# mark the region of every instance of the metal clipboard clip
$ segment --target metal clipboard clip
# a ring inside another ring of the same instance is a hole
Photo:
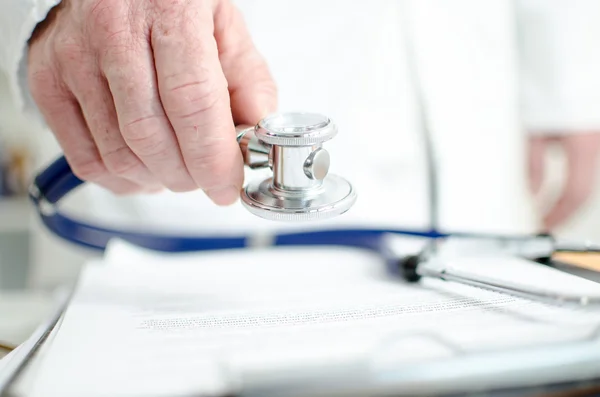
[[[480,351],[467,350],[443,335],[444,331],[416,333],[392,333],[371,351],[354,360],[333,364],[288,367],[284,366],[265,373],[258,371],[248,371],[237,378],[237,386],[232,395],[254,397],[306,397],[329,396],[350,397],[367,396],[489,397],[538,396],[561,392],[578,390],[577,397],[600,395],[600,325],[587,330],[576,340],[502,349],[491,349]],[[429,343],[439,348],[437,354],[430,354],[427,358],[408,359],[400,354],[402,346]]]
[[[524,266],[543,266],[580,278],[590,286],[596,287],[592,282],[600,283],[600,273],[554,260],[553,256],[558,253],[596,254],[600,252],[600,246],[585,242],[581,243],[559,242],[550,235],[544,234],[535,236],[488,236],[458,235],[430,240],[417,254],[399,257],[398,253],[391,249],[392,244],[386,243],[386,257],[390,271],[410,282],[418,282],[424,278],[431,278],[460,283],[551,304],[600,307],[600,284],[596,288],[585,288],[580,291],[562,291],[544,285],[544,280],[529,280],[525,271],[521,277],[503,278],[492,274],[484,274],[454,266],[452,262],[480,261],[483,267],[487,260],[506,261],[507,266],[516,260]]]

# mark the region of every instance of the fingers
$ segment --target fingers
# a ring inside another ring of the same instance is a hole
[[[46,72],[38,76],[32,76],[32,80],[38,80],[37,89],[31,91],[49,127],[55,134],[74,173],[81,179],[96,183],[118,194],[131,194],[140,192],[144,190],[140,185],[119,177],[112,176],[105,166],[99,154],[95,143],[91,136],[86,123],[76,99],[67,92],[64,88],[60,88],[54,83],[55,79]]]
[[[145,40],[135,40],[133,34],[129,33],[125,39],[120,38],[125,44],[111,46],[101,61],[101,66],[109,84],[116,109],[118,124],[123,140],[156,178],[160,181],[162,185],[175,192],[193,191],[199,187],[192,178],[185,165],[175,133],[163,109],[157,86],[156,77],[150,44]]]
[[[70,88],[78,101],[87,124],[104,165],[109,173],[131,181],[151,189],[157,189],[160,185],[148,169],[132,151],[123,138],[118,123],[112,96],[105,80],[99,76],[97,72],[90,71],[86,73],[78,73],[81,78],[75,80]],[[85,75],[86,81],[81,81]],[[83,67],[84,71],[91,70]]]
[[[237,200],[243,181],[243,163],[240,149],[236,140],[234,124],[232,118],[227,83],[218,58],[218,51],[214,36],[212,10],[206,2],[189,2],[185,12],[174,12],[165,9],[161,16],[153,25],[151,35],[160,97],[166,113],[173,127],[187,168],[192,178],[208,195],[217,204],[230,204]]]
[[[594,189],[596,175],[595,168],[598,151],[600,148],[600,134],[578,134],[562,138],[561,141],[567,160],[567,175],[565,184],[559,197],[556,203],[544,216],[544,225],[547,230],[552,230],[562,225],[578,211],[582,205],[586,203]]]
[[[546,137],[538,137],[536,136],[531,138],[530,137],[528,151],[529,151],[528,160],[528,169],[530,188],[533,194],[537,196],[540,192],[544,179],[545,157],[549,142]]]
[[[219,45],[219,55],[223,71],[228,81],[233,117],[236,124],[243,124],[254,125],[262,118],[276,110],[277,106],[277,88],[266,63],[256,48],[252,41],[241,13],[229,0],[219,2],[214,14],[215,26],[215,37]]]

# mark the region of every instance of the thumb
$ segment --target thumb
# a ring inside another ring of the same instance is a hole
[[[255,125],[260,119],[277,110],[277,88],[266,62],[256,48],[240,12],[229,0],[221,0],[215,9],[215,36],[219,50],[219,57],[223,71],[227,80],[229,89],[232,113],[235,124],[244,124]]]

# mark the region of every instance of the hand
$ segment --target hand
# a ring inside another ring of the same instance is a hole
[[[78,177],[98,184],[118,194],[145,192],[165,188],[178,192],[203,189],[214,202],[223,206],[236,200],[243,183],[243,162],[235,136],[235,124],[254,124],[276,108],[276,88],[267,66],[253,44],[239,11],[227,0],[63,0],[38,28],[30,40],[28,74],[32,96],[61,146],[67,160]]]
[[[600,132],[591,132],[589,133],[574,133],[558,137],[535,136],[530,139],[529,150],[529,170],[531,186],[534,194],[538,194],[542,186],[544,178],[544,160],[546,152],[551,144],[558,144],[563,151],[566,159],[567,166],[566,179],[557,201],[543,216],[543,223],[546,231],[550,231],[562,225],[585,204],[593,192],[596,179],[596,172],[597,158],[600,151]]]

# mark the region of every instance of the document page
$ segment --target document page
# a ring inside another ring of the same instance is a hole
[[[121,245],[108,254],[104,262],[91,263],[83,270],[78,287],[57,334],[42,363],[32,392],[34,396],[216,395],[236,389],[250,374],[283,373],[349,366],[380,358],[396,363],[443,359],[460,354],[536,346],[593,338],[600,323],[600,313],[594,310],[561,308],[471,287],[435,280],[425,280],[413,286],[389,277],[379,256],[361,250],[323,248],[262,250],[201,254],[159,255]]]
[[[2,373],[3,369],[7,367],[11,359],[15,356],[19,349],[19,347],[17,347],[12,351],[10,352],[6,355],[1,358],[0,359],[0,373]]]

